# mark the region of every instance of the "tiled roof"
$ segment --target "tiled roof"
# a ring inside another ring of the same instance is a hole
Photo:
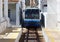
[[[10,2],[18,2],[20,0],[7,0]]]
[[[10,2],[18,2],[20,0],[7,0]],[[3,1],[4,1],[5,0],[3,0]]]

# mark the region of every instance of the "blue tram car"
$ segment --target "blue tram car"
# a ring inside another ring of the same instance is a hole
[[[22,22],[23,27],[40,27],[41,26],[40,23],[40,10],[37,8],[27,8],[27,10],[26,8],[24,12],[25,12],[23,15],[23,24]]]

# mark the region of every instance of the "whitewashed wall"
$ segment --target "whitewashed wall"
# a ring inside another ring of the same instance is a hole
[[[41,0],[41,9],[43,12],[47,12],[47,7],[43,5],[47,5],[47,0]]]
[[[57,27],[60,28],[60,0],[56,0],[57,2]]]
[[[7,27],[7,20],[6,20],[2,18],[2,20],[0,22],[0,33],[4,31]]]
[[[47,9],[46,22],[46,28],[56,28],[57,24],[57,8],[56,4],[57,6],[57,1],[55,0],[47,0],[47,5],[48,5]]]

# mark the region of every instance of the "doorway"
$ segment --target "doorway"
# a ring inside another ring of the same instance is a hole
[[[10,24],[12,25],[16,25],[16,4],[9,4],[8,9],[9,7],[8,12],[8,16],[10,20]]]

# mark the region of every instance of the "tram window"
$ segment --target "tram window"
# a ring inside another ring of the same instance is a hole
[[[27,9],[25,12],[25,18],[28,19],[39,19],[39,10],[37,9]]]

